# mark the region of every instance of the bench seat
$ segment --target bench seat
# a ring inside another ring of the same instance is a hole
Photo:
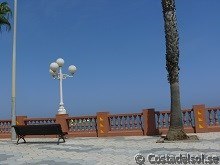
[[[65,142],[65,136],[67,133],[68,132],[63,132],[60,124],[44,124],[39,125],[17,125],[13,126],[18,137],[17,143],[18,145],[19,140],[22,139],[23,139],[26,144],[26,142],[24,138],[27,135],[58,135],[58,140],[57,144],[59,144],[60,139],[63,139],[63,142]]]

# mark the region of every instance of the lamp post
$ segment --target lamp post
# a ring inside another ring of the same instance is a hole
[[[66,114],[66,111],[64,107],[63,96],[62,83],[63,79],[65,79],[69,77],[73,77],[73,75],[76,71],[76,67],[74,65],[70,65],[68,69],[70,73],[70,75],[66,74],[63,74],[62,72],[62,68],[64,64],[64,60],[61,58],[59,58],[55,61],[57,62],[52,62],[50,65],[50,69],[49,71],[51,75],[52,75],[54,79],[58,79],[59,80],[60,96],[60,101],[59,105],[58,114]]]
[[[11,117],[12,121],[11,125],[16,125],[16,111],[15,107],[16,101],[16,35],[17,19],[17,0],[14,0],[14,23],[13,40],[13,46],[12,63],[12,88],[11,105]],[[11,140],[16,140],[16,134],[14,129],[12,127],[11,132]]]

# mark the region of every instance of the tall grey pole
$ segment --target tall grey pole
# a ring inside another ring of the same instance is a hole
[[[59,67],[59,74],[60,72],[59,76],[59,80],[60,94],[60,98],[59,111],[60,109],[59,113],[61,113],[65,112],[65,110],[63,100],[63,84],[62,86],[63,76],[62,69],[63,68]]]
[[[16,96],[16,33],[17,17],[17,0],[14,0],[14,23],[13,44],[13,48],[12,65],[12,90],[11,107],[11,113],[12,121],[12,125],[16,125],[16,114],[15,110]],[[12,127],[11,132],[11,140],[16,140],[16,136],[15,131]]]

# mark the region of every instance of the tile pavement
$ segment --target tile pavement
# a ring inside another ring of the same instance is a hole
[[[78,138],[66,139],[66,143],[60,143],[60,145],[56,145],[57,139],[53,138],[49,139],[26,138],[27,143],[22,143],[18,145],[9,139],[4,139],[0,140],[0,165],[70,165],[137,165],[134,159],[134,156],[139,153],[146,158],[145,164],[151,164],[147,159],[148,154],[152,153],[157,155],[164,154],[172,154],[177,155],[181,153],[184,154],[188,153],[192,155],[199,155],[202,153],[206,155],[216,155],[220,157],[220,132],[217,133],[211,133],[197,134],[200,140],[196,142],[186,142],[164,143],[155,143],[160,137],[143,136],[117,137],[95,138]]]

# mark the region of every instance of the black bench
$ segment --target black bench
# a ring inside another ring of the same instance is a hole
[[[57,144],[59,144],[60,139],[63,139],[63,142],[65,142],[65,134],[66,136],[67,132],[62,132],[61,125],[59,124],[47,124],[43,125],[19,125],[13,126],[18,137],[17,143],[18,145],[19,140],[22,139],[24,140],[24,143],[26,143],[25,139],[23,138],[27,135],[58,135],[58,140]]]

